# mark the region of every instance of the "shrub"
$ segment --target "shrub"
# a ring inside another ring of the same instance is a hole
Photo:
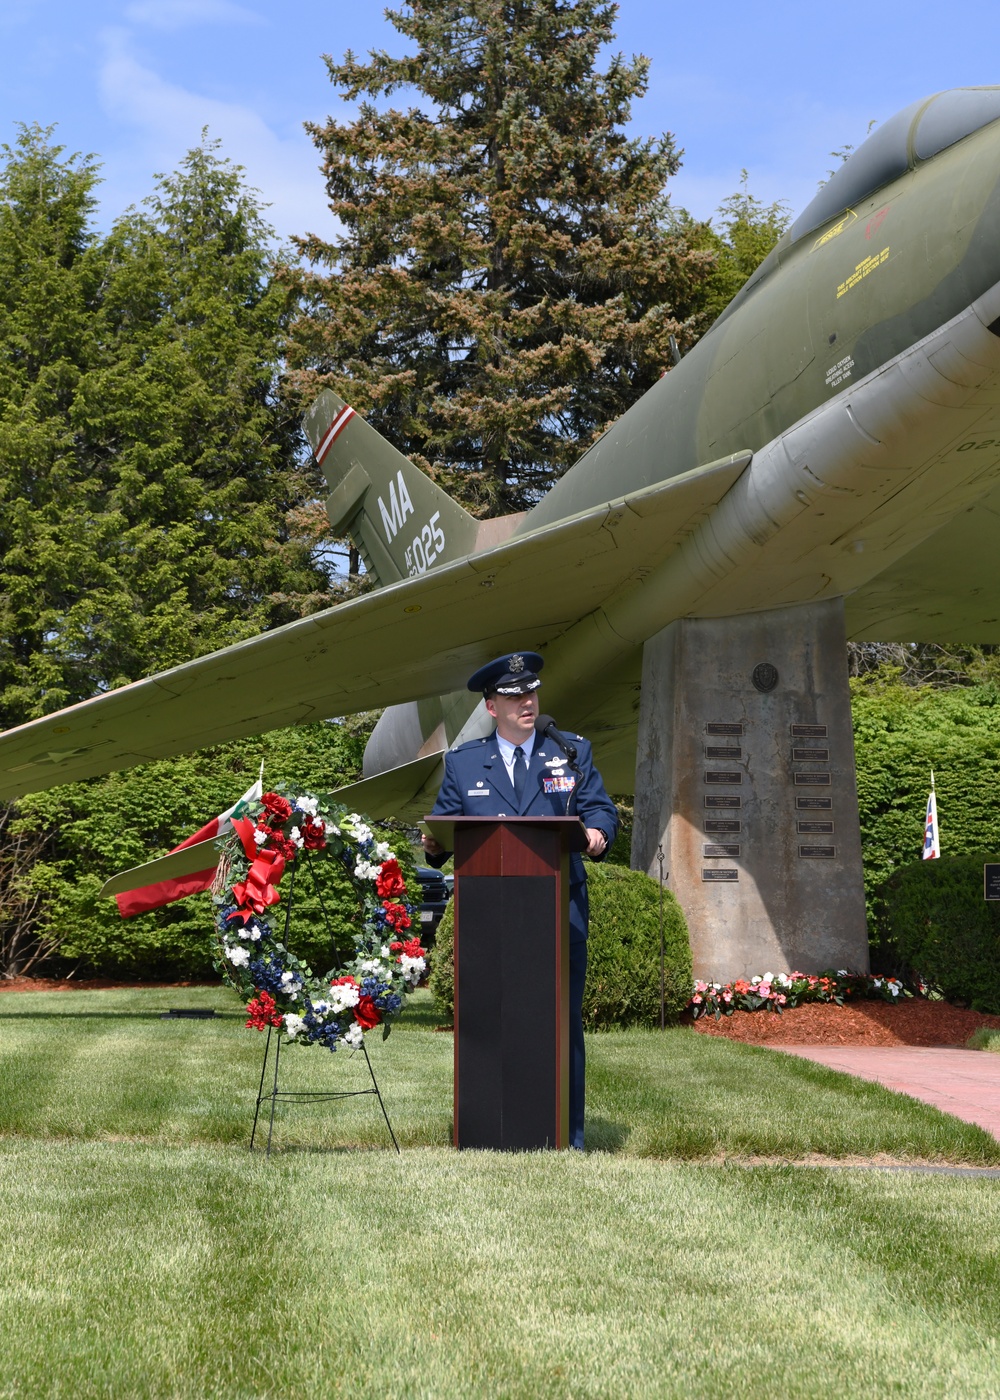
[[[591,1030],[623,1025],[655,1025],[660,1021],[659,884],[644,873],[616,865],[591,865],[588,870],[590,902],[590,930],[587,979],[583,1007],[584,1026]],[[682,910],[670,891],[664,891],[664,1001],[667,1019],[674,1022],[690,1000],[693,979],[691,954],[686,923]]]
[[[995,858],[981,853],[916,862],[900,869],[880,889],[879,929],[886,952],[895,957],[900,969],[940,989],[946,998],[967,1003],[978,1011],[1000,1013],[1000,902],[986,901],[983,896],[983,863]]]
[[[429,985],[435,999],[439,1014],[449,1025],[454,1020],[454,899],[450,899],[436,930],[434,945],[430,952],[430,966]]]
[[[645,874],[617,865],[591,865],[588,869],[591,914],[587,978],[583,1008],[584,1027],[593,1030],[619,1025],[658,1025],[660,1010],[659,922],[659,885]],[[667,1019],[674,1022],[691,998],[692,964],[686,924],[679,906],[670,891],[664,891],[664,997]],[[454,1019],[453,949],[454,943],[453,910],[450,904],[438,928],[432,959],[430,985],[442,1017]]]

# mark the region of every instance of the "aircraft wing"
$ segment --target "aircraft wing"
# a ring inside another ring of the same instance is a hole
[[[748,465],[752,454],[745,451],[427,572],[0,734],[0,800],[269,730],[445,693],[462,687],[468,675],[485,660],[512,647],[535,649],[561,634],[611,596],[639,583],[717,504]]]

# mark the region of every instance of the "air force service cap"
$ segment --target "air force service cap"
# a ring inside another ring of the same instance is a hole
[[[531,652],[517,652],[496,658],[476,671],[468,680],[467,687],[470,691],[480,692],[487,697],[494,694],[507,695],[523,695],[538,689],[541,683],[537,673],[545,664],[541,655]]]

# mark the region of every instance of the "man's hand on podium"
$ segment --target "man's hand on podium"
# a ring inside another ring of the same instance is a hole
[[[588,845],[585,853],[592,858],[598,858],[606,851],[608,843],[606,834],[601,829],[587,828]]]
[[[443,855],[445,848],[433,837],[426,833],[421,833],[421,843],[423,848],[428,855],[435,856]]]

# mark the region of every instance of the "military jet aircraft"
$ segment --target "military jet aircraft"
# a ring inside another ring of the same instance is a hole
[[[476,522],[332,392],[319,396],[306,427],[328,485],[330,520],[353,537],[378,588],[359,598],[0,735],[0,796],[6,798],[268,729],[386,706],[368,746],[364,781],[348,791],[358,807],[376,815],[426,812],[447,747],[486,731],[483,707],[462,685],[483,660],[518,645],[547,656],[545,707],[590,736],[609,788],[631,791],[643,642],[680,617],[728,616],[843,595],[852,638],[1000,641],[1000,591],[996,542],[1000,511],[1000,86],[951,90],[914,103],[877,129],[822,188],[704,338],[595,444],[532,510],[523,515]]]

